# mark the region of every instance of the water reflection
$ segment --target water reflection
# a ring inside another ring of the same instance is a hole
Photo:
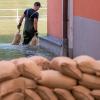
[[[0,44],[0,60],[6,60],[16,58],[23,57],[27,57],[35,55],[38,55],[46,57],[49,59],[50,59],[56,56],[56,55],[43,48],[39,46],[33,47],[31,47],[27,45],[23,46],[24,45],[18,45],[4,44]]]

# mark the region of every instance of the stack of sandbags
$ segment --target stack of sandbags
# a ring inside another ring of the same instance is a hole
[[[67,57],[56,57],[51,60],[50,65],[50,69],[57,71],[58,71],[63,75],[66,77],[73,78],[71,79],[76,80],[77,84],[76,86],[71,86],[71,89],[61,87],[55,87],[58,88],[67,89],[67,91],[73,95],[76,100],[95,100],[93,99],[97,97],[96,96],[95,93],[93,96],[94,91],[92,94],[91,92],[96,90],[99,89],[100,89],[100,77],[98,77],[100,72],[100,61],[96,61],[94,58],[84,55],[86,56],[80,56],[73,59],[71,59]],[[65,82],[71,85],[70,81],[67,81],[69,82]],[[48,81],[50,80],[48,77]],[[54,80],[57,82],[56,80],[57,78]],[[47,85],[45,84],[41,83],[44,85]],[[49,86],[51,84],[50,82]],[[64,86],[63,84],[62,86]],[[68,87],[70,88],[70,86]],[[99,96],[97,98],[100,96],[96,95]]]
[[[89,89],[90,93],[89,91],[89,95],[90,95],[96,99],[96,100],[100,100],[100,79],[99,75],[100,71],[100,61],[98,61],[91,57],[87,56],[81,56],[74,58],[74,61],[76,61],[77,65],[77,66],[81,71],[83,73],[82,78],[79,82],[80,85],[85,88]],[[93,98],[89,99],[92,100],[93,100]]]
[[[77,85],[77,80],[75,78],[65,75],[58,70],[53,69],[51,66],[53,65],[57,66],[55,64],[51,64],[52,60],[51,62],[50,60],[48,64],[48,60],[43,58],[44,57],[40,57],[41,59],[37,62],[41,62],[43,65],[41,66],[46,66],[47,64],[47,70],[42,67],[41,74],[41,79],[37,81],[38,85],[38,89],[37,87],[36,91],[42,99],[43,100],[61,100],[59,99],[64,100],[70,100],[68,99],[73,100],[75,100],[73,96],[71,94],[70,96],[70,92],[72,88],[73,87]],[[58,94],[53,90],[57,88],[59,92],[59,89],[62,89],[62,91]],[[32,59],[33,60],[37,58],[39,59],[39,57],[38,57],[34,56],[36,57],[31,57]],[[76,61],[74,64],[72,62],[72,66],[74,66],[75,63],[75,67],[76,65]],[[78,69],[79,73],[80,75],[81,73]],[[81,75],[78,76],[81,77]],[[64,92],[65,94],[63,94]],[[68,94],[66,94],[67,92]],[[43,63],[44,62],[46,63]]]
[[[14,59],[9,61],[0,61],[0,100],[100,100],[100,61],[98,61],[88,56],[80,56],[73,59],[66,57],[56,57],[51,60],[51,61],[44,57],[38,56],[32,56],[34,57]]]
[[[48,93],[51,94],[51,93],[49,93],[48,91],[44,93],[44,92],[42,92],[42,91],[46,91],[47,89],[49,89],[49,91],[52,90],[54,96],[55,95],[57,99],[57,100],[75,100],[74,96],[72,95],[71,91],[74,86],[77,86],[77,82],[78,82],[77,80],[80,80],[82,78],[82,74],[81,71],[77,68],[77,65],[76,62],[69,58],[66,57],[56,57],[50,61],[50,65],[48,66],[49,68],[48,70],[43,70],[41,71],[41,79],[40,80],[38,80],[38,85],[40,85],[39,88],[37,91],[40,91],[40,93],[38,92],[37,93],[39,93],[39,94],[42,98],[46,98],[46,99],[43,99],[43,100],[56,100],[56,99],[54,99],[54,98],[50,99],[50,97],[48,96]],[[46,95],[41,95],[41,93]],[[55,97],[51,95],[51,97]],[[49,99],[47,99],[47,97],[49,97]],[[41,88],[41,86],[43,87]],[[46,89],[44,89],[45,87]],[[41,91],[41,89],[43,90]],[[46,96],[46,97],[45,97]]]
[[[37,85],[35,80],[41,79],[40,78],[40,70],[36,63],[32,61],[27,59],[28,60],[24,60],[27,58],[19,58],[21,59],[17,59],[16,63],[15,61],[0,61],[0,100],[25,100],[23,99],[28,100],[30,100],[28,99],[25,99],[25,97],[30,98],[30,99],[31,100],[40,100],[42,99],[38,99],[36,98],[40,98],[38,94],[35,94],[37,93],[33,91],[37,88]],[[32,95],[34,94],[34,99],[32,99]],[[30,93],[29,95],[27,92],[28,90]]]
[[[17,92],[23,94],[24,94],[25,89],[28,89],[26,88],[31,89],[35,89],[37,85],[36,84],[33,80],[28,79],[26,78],[20,77],[12,80],[8,80],[0,83],[0,97],[3,98],[7,95],[10,96],[8,94],[12,95],[10,94],[15,93]]]
[[[19,71],[22,75],[23,76],[31,79],[36,80],[40,79],[41,75],[40,74],[41,70],[37,64],[33,61],[31,59],[25,58],[18,58],[20,59],[15,59],[10,61],[15,64],[17,67]]]

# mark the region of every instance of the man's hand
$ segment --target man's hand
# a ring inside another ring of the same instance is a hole
[[[20,31],[21,24],[20,22],[17,26],[17,27]]]
[[[38,33],[37,31],[33,34],[37,37],[38,37]]]

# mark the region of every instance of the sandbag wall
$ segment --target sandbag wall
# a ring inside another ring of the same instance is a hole
[[[8,61],[0,61],[0,100],[100,100],[100,61],[98,61],[91,57],[84,55],[82,56],[80,56],[73,59],[66,57],[56,57],[51,60],[48,60],[47,58],[40,56],[35,56],[27,58],[21,58],[15,59]]]

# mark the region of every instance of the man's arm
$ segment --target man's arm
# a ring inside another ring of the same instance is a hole
[[[35,31],[36,32],[37,32],[38,24],[38,19],[36,18],[34,18],[34,23],[33,24]]]
[[[21,26],[24,18],[25,16],[25,14],[23,14],[20,19],[19,21],[19,25],[18,23],[17,27],[19,30]]]

